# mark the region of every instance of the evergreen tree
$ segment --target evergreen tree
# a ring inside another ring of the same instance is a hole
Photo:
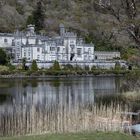
[[[36,24],[34,23],[34,19],[33,15],[29,15],[26,22],[26,26],[32,24]]]
[[[22,69],[25,70],[26,70],[26,58],[23,58],[22,61]]]
[[[38,33],[40,33],[38,32],[44,28],[44,21],[45,17],[43,5],[41,1],[38,1],[35,9],[33,12],[33,20],[31,16],[30,18],[31,22],[33,22],[35,26],[35,31]]]
[[[53,65],[52,69],[56,71],[60,71],[61,69],[58,61],[55,61]]]
[[[35,60],[33,60],[31,67],[32,72],[33,71],[37,71],[38,69],[38,68],[37,64]]]
[[[6,65],[8,63],[8,59],[7,55],[3,49],[0,49],[0,65]]]
[[[115,66],[115,70],[120,70],[121,68],[121,66],[119,62],[116,62]]]

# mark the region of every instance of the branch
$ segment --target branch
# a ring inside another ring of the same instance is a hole
[[[135,41],[138,45],[139,47],[140,45],[140,27],[133,24],[131,24],[131,26],[126,28],[126,30],[129,34]]]

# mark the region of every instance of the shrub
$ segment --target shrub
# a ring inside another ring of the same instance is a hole
[[[116,62],[115,67],[116,72],[117,70],[121,70],[121,66],[119,62]]]
[[[92,66],[91,71],[93,71],[97,69],[96,66]]]
[[[60,71],[61,69],[58,61],[54,61],[54,63],[52,67],[50,68],[54,71]]]
[[[9,67],[0,65],[0,74],[4,75],[9,74]]]
[[[31,70],[34,71],[38,71],[38,67],[36,61],[34,59],[31,66]]]

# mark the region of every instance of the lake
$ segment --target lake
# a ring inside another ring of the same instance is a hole
[[[125,77],[103,76],[93,77],[79,77],[57,78],[52,78],[20,79],[1,79],[0,82],[0,135],[3,136],[19,135],[30,134],[53,133],[74,132],[88,131],[99,130],[104,131],[111,130],[118,131],[120,128],[120,117],[116,119],[122,111],[129,110],[122,100],[118,98],[122,93],[123,89],[123,81],[125,81]]]

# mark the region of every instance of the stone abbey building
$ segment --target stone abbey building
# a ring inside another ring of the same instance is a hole
[[[29,66],[31,64],[33,60],[36,60],[40,68],[41,67],[48,67],[52,65],[52,64],[55,60],[59,62],[61,64],[67,64],[78,65],[82,66],[89,65],[90,67],[94,65],[98,67],[106,68],[110,68],[115,66],[115,58],[120,58],[120,53],[118,52],[98,52],[94,51],[94,44],[86,44],[83,38],[79,38],[74,32],[70,32],[66,30],[63,24],[60,24],[59,28],[60,32],[59,36],[55,36],[50,38],[46,36],[41,35],[37,35],[35,32],[35,26],[33,25],[28,25],[27,30],[24,32],[20,31],[16,31],[16,32],[12,34],[6,33],[0,33],[0,48],[2,48],[6,50],[12,57],[13,64],[19,64],[23,58],[26,58]],[[126,65],[124,61],[119,60],[122,65]]]

